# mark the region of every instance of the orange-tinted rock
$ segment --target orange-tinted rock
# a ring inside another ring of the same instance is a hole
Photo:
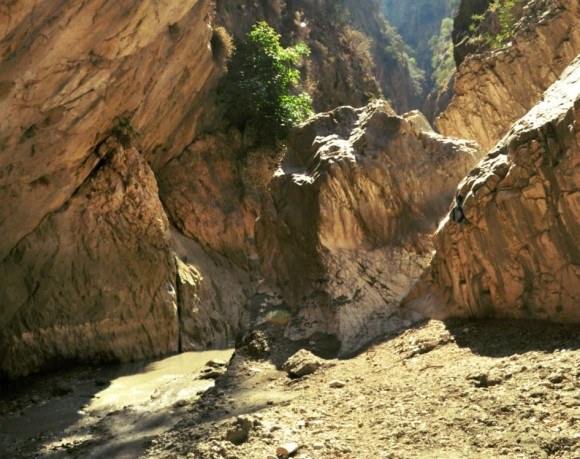
[[[434,133],[423,116],[418,113],[398,117],[386,102],[378,102],[362,109],[344,107],[317,116],[295,129],[289,140],[288,151],[271,184],[271,192],[258,221],[256,237],[266,281],[281,290],[285,301],[296,316],[286,331],[288,337],[298,339],[320,332],[337,336],[342,341],[341,353],[347,353],[380,335],[401,325],[398,315],[398,304],[430,261],[431,247],[428,236],[447,207],[456,185],[481,156],[478,146],[469,142],[445,138]]]
[[[535,0],[528,3],[524,12],[524,18],[518,25],[519,31],[510,43],[496,51],[490,51],[469,57],[461,65],[456,75],[455,86],[455,95],[450,105],[434,123],[443,135],[476,140],[486,151],[490,149],[505,135],[512,123],[519,119],[538,102],[543,92],[549,87],[580,52],[580,2],[576,0]]]
[[[463,208],[468,221],[459,225],[446,218],[433,239],[437,252],[430,267],[404,303],[406,309],[431,317],[442,318],[451,316],[544,319],[562,322],[580,322],[580,58],[577,58],[556,83],[544,94],[542,101],[512,127],[508,134],[478,166],[460,184],[457,192],[466,197]]]
[[[157,194],[157,188],[152,171],[139,153],[133,148],[124,148],[111,138],[97,150],[100,162],[89,177],[63,207],[44,218],[33,233],[23,238],[0,264],[0,306],[0,372],[12,377],[23,375],[63,361],[95,361],[116,359],[125,360],[147,357],[177,351],[178,333],[175,264],[168,222]]]
[[[116,116],[131,118],[131,124],[140,134],[141,152],[156,169],[181,151],[212,119],[212,110],[191,110],[192,106],[207,103],[217,76],[210,47],[211,29],[206,19],[211,7],[209,0],[188,0],[177,2],[157,2],[88,0],[76,6],[69,3],[45,0],[36,2],[3,2],[0,6],[0,158],[0,230],[0,260],[22,239],[33,231],[47,214],[58,210],[88,177],[97,161],[92,151],[117,122]]]

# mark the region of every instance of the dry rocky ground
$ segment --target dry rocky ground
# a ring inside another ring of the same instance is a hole
[[[300,447],[293,457],[304,459],[329,458],[580,458],[580,331],[578,327],[529,322],[497,321],[467,322],[444,322],[432,321],[376,344],[350,360],[327,360],[314,374],[292,379],[266,360],[251,359],[238,350],[226,374],[196,402],[184,410],[184,417],[175,427],[153,440],[146,454],[150,458],[256,459],[276,458],[277,447],[295,442]],[[295,351],[275,342],[270,344],[275,362]]]

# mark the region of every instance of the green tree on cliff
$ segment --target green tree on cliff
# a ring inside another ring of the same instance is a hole
[[[310,95],[296,90],[301,76],[299,68],[302,59],[310,55],[310,50],[303,42],[292,47],[284,48],[280,43],[280,36],[266,22],[259,22],[251,30],[245,40],[238,44],[229,66],[229,71],[222,88],[221,96],[228,110],[227,115],[232,123],[241,128],[251,127],[256,129],[261,137],[280,139],[286,135],[290,127],[303,121],[312,114]]]

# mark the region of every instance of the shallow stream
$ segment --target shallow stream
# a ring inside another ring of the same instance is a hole
[[[177,421],[179,411],[186,408],[204,391],[214,385],[213,381],[196,379],[196,374],[209,360],[216,359],[228,362],[234,350],[219,351],[189,352],[155,361],[141,362],[106,366],[94,369],[78,369],[51,375],[36,377],[22,383],[0,388],[0,457],[106,457],[113,458],[136,457],[144,448],[149,440],[172,427]]]

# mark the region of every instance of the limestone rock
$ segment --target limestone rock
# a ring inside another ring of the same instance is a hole
[[[129,360],[177,351],[178,326],[174,260],[168,222],[158,197],[157,187],[152,171],[142,156],[133,148],[125,148],[112,138],[97,149],[98,165],[65,206],[47,216],[31,234],[22,239],[0,263],[0,372],[12,377],[21,376],[62,360],[98,361],[105,359]]]
[[[580,2],[576,0],[533,0],[527,3],[524,18],[518,25],[518,32],[512,41],[499,50],[486,52],[467,58],[457,72],[455,82],[455,95],[450,105],[435,122],[437,129],[444,135],[476,140],[486,151],[493,147],[507,132],[512,123],[519,119],[538,102],[543,92],[549,87],[580,52]],[[459,16],[465,4],[478,4],[477,8],[484,6],[487,0],[463,0]]]
[[[310,352],[304,349],[302,349],[289,358],[283,365],[282,369],[287,372],[289,376],[297,378],[315,373],[323,364],[322,360],[314,355]]]
[[[183,153],[169,163],[157,173],[161,197],[170,217],[181,233],[195,239],[205,248],[217,252],[238,265],[247,269],[252,269],[251,262],[256,259],[254,239],[254,224],[259,212],[261,197],[275,168],[275,162],[270,152],[257,149],[251,152],[245,151],[240,132],[233,130],[229,132],[204,136],[185,149]],[[239,161],[240,156],[245,156],[245,161]]]
[[[253,427],[253,421],[249,417],[245,416],[238,416],[236,419],[234,424],[231,429],[227,432],[226,436],[226,440],[234,444],[238,445],[243,443],[247,441],[249,434]]]
[[[227,366],[226,362],[221,361],[217,360],[212,360],[207,362],[200,372],[200,379],[215,379],[225,374],[227,370]]]
[[[233,346],[239,323],[240,311],[252,289],[252,282],[248,273],[222,255],[204,249],[198,242],[182,234],[174,228],[170,231],[177,260],[177,271],[176,280],[180,330],[179,347],[180,351],[198,351],[209,347],[224,348]]]
[[[446,210],[458,182],[483,154],[476,144],[442,137],[424,128],[423,116],[410,115],[408,120],[395,114],[386,102],[378,102],[360,110],[344,107],[316,116],[293,131],[288,143],[288,151],[271,184],[271,191],[256,227],[256,236],[266,281],[280,288],[286,302],[297,316],[286,329],[287,336],[293,339],[305,339],[317,332],[336,336],[342,343],[340,352],[344,354],[357,348],[375,337],[402,325],[397,316],[398,304],[430,261],[431,249],[428,236]]]
[[[4,258],[52,212],[57,212],[93,172],[98,160],[93,154],[97,146],[120,120],[140,132],[141,152],[156,169],[177,154],[202,130],[213,124],[213,111],[191,110],[192,106],[210,104],[218,73],[210,48],[211,28],[206,19],[211,7],[211,0],[188,0],[177,2],[158,2],[87,0],[76,7],[67,2],[42,1],[36,2],[2,2],[0,9],[0,141],[0,259]]]
[[[558,81],[544,94],[542,101],[512,127],[508,134],[494,149],[460,184],[458,192],[465,197],[463,208],[468,221],[458,225],[448,218],[443,221],[434,238],[437,251],[430,267],[404,303],[406,309],[437,318],[452,316],[473,317],[501,317],[550,320],[562,322],[580,322],[580,145],[580,56],[566,70]]]
[[[252,330],[243,337],[241,344],[238,349],[250,358],[259,360],[267,358],[270,354],[271,350],[268,337],[266,333],[260,330]]]

